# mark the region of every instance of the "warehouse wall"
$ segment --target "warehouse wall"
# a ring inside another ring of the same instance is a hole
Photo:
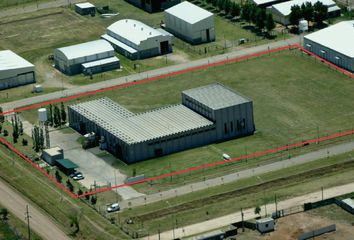
[[[28,84],[33,83],[37,80],[35,80],[35,74],[34,69],[33,67],[33,71],[21,73],[16,74],[16,72],[13,72],[11,77],[9,74],[6,78],[0,79],[0,90]]]
[[[170,32],[174,35],[185,40],[185,41],[189,42],[193,44],[197,44],[207,42],[207,35],[206,31],[209,30],[210,42],[215,40],[214,18],[212,16],[201,21],[193,24],[191,24],[170,14],[167,12],[165,12],[165,18],[166,30]]]
[[[313,53],[338,66],[348,70],[352,72],[354,72],[354,58],[351,58],[338,52],[324,46],[308,39],[305,36],[304,41],[304,48],[309,51]],[[321,50],[325,50],[325,53],[322,53]],[[337,57],[341,58],[338,60],[335,58]],[[308,45],[308,44],[312,46],[308,46]]]

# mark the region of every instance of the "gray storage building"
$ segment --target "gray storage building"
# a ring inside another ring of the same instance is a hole
[[[214,14],[189,2],[185,1],[177,5],[166,10],[165,11],[165,24],[166,30],[170,32],[174,35],[183,39],[190,43],[195,44],[206,42],[215,41]]]
[[[79,3],[75,4],[75,10],[78,14],[83,15],[95,14],[96,10],[96,7],[92,4],[88,2],[84,2],[86,3]]]
[[[41,154],[42,159],[46,161],[47,163],[51,165],[55,165],[56,161],[64,158],[64,150],[59,147],[54,147],[52,148],[43,150],[42,155]]]
[[[116,50],[123,55],[131,59],[142,59],[154,56],[166,54],[172,52],[172,40],[173,36],[167,32],[162,29],[155,29],[139,21],[134,20],[130,19],[124,19],[116,22],[111,25],[107,28],[107,34],[102,35],[101,38],[106,40],[111,43]]]
[[[350,21],[344,21],[328,27],[308,35],[304,37],[304,48],[334,64],[340,67],[348,70],[354,73],[354,20]]]
[[[68,75],[72,75],[80,73],[88,74],[112,70],[120,67],[119,59],[115,56],[115,52],[113,48],[110,43],[104,40],[98,40],[75,45],[56,49],[54,51],[54,57],[55,67],[64,73]]]
[[[27,84],[35,82],[35,66],[26,60],[9,50],[0,51],[0,90]]]
[[[109,99],[104,98],[74,105],[68,107],[69,125],[82,134],[94,132],[103,138],[108,151],[125,161],[131,163],[172,153],[222,140],[253,134],[255,129],[253,119],[253,110],[252,101],[242,96],[236,92],[220,84],[212,84],[182,92],[182,104],[168,106],[147,112],[135,114]]]

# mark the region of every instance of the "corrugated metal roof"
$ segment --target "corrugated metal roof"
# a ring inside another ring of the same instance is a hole
[[[353,209],[354,209],[354,203],[353,199],[349,198],[345,199],[341,201],[343,202],[349,206]]]
[[[66,169],[74,169],[80,167],[68,159],[60,159],[55,161],[57,162],[57,163]]]
[[[77,6],[82,9],[87,8],[92,8],[96,7],[92,4],[88,2],[84,2],[86,3],[80,3],[74,4]]]
[[[204,86],[183,91],[182,93],[212,109],[218,109],[227,107],[244,103],[252,101],[233,90],[228,88],[221,84],[216,83]]]
[[[354,58],[354,21],[344,21],[310,34],[304,37],[305,38],[338,52],[349,57]]]
[[[138,53],[137,52],[137,50],[116,39],[112,37],[107,34],[105,34],[101,36],[101,38],[106,40],[115,45],[123,49],[132,54]]]
[[[290,15],[291,11],[291,7],[295,5],[299,5],[300,6],[304,3],[309,2],[313,5],[317,2],[319,1],[320,2],[327,7],[336,6],[336,4],[334,1],[330,0],[294,0],[286,2],[285,2],[273,5],[272,4],[272,8],[276,9],[278,12],[285,16],[286,16]]]
[[[119,62],[119,59],[118,58],[114,56],[115,57],[113,57],[102,59],[95,61],[82,64],[83,67],[86,68],[94,67],[103,65],[111,63]]]
[[[71,108],[97,124],[126,143],[131,144],[147,141],[180,133],[213,125],[214,123],[181,104],[177,105],[169,106],[154,110],[138,114],[134,114],[118,104],[107,98],[103,98],[101,99],[95,100],[71,106],[69,107]]]
[[[80,58],[82,57],[94,55],[106,52],[113,52],[114,54],[114,50],[110,43],[105,40],[100,39],[102,40],[97,40],[79,44],[60,48],[58,49],[57,50],[63,53],[69,61],[70,60]]]
[[[200,21],[205,19],[213,15],[214,14],[210,12],[191,3],[187,1],[178,4],[164,11],[191,24],[193,24]]]
[[[277,1],[279,0],[253,0],[251,1],[257,5],[267,4],[272,3]]]
[[[163,34],[155,29],[139,21],[131,19],[123,19],[114,23],[107,28],[110,32],[111,31],[125,39],[137,45],[139,45],[141,41],[143,41],[153,37],[159,36],[163,36]]]
[[[0,51],[0,71],[4,70],[17,69],[22,68],[33,67],[35,66],[23,58],[16,54],[10,50],[2,50],[4,51]]]

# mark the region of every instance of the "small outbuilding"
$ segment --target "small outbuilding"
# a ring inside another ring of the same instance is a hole
[[[269,232],[274,231],[274,228],[275,222],[273,218],[262,218],[264,219],[260,219],[256,220],[256,229],[261,233],[265,233]]]
[[[309,51],[334,64],[340,67],[348,70],[354,73],[354,20],[350,21],[343,21],[318,31],[304,36],[304,48]]]
[[[181,38],[190,43],[195,44],[214,41],[215,39],[214,14],[210,12],[191,3],[187,1],[185,1],[175,6],[165,10],[165,27],[167,31],[180,38]]]
[[[62,171],[64,174],[69,175],[75,172],[75,169],[79,167],[79,166],[74,163],[68,159],[58,159],[60,160],[56,160],[56,164],[60,171]]]
[[[59,147],[54,147],[52,148],[43,150],[41,158],[49,164],[51,165],[55,165],[56,161],[56,160],[63,159],[64,157],[64,150]]]
[[[0,90],[27,84],[34,83],[35,81],[35,69],[34,65],[10,50],[0,51]]]
[[[71,46],[55,49],[54,54],[54,59],[55,67],[64,73],[68,75],[72,75],[80,73],[91,74],[115,69],[120,68],[120,64],[119,59],[115,56],[115,52],[111,44],[104,40],[98,40],[84,43]]]
[[[75,12],[76,12],[81,15],[91,15],[96,13],[96,7],[92,4],[88,2],[84,2],[86,3],[79,3],[75,4]]]
[[[155,56],[166,54],[172,52],[172,42],[173,36],[167,32],[162,29],[155,29],[139,21],[130,19],[124,19],[116,22],[111,25],[107,28],[107,34],[102,35],[101,38],[111,43],[116,50],[123,55],[131,59],[142,59]]]

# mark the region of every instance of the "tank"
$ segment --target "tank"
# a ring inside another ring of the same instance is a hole
[[[299,31],[302,32],[308,31],[308,21],[306,20],[300,20],[299,23]]]
[[[46,122],[48,120],[47,113],[47,109],[45,108],[41,108],[39,109],[38,110],[38,117],[40,122]]]

